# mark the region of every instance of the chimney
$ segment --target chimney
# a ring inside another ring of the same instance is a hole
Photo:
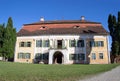
[[[81,20],[85,20],[85,17],[83,16],[81,16]]]
[[[41,17],[40,20],[41,21],[43,22],[44,21],[44,17]]]

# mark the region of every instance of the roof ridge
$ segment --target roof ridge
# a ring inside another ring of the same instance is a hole
[[[86,20],[49,20],[47,21],[41,21],[33,23],[27,24],[23,24],[24,26],[27,25],[33,25],[46,24],[59,24],[72,23],[85,23],[98,24],[102,24],[99,22],[94,22]]]

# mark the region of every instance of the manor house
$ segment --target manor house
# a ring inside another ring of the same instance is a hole
[[[14,60],[16,62],[31,63],[35,63],[54,64],[108,64],[110,61],[109,49],[108,43],[109,45],[108,38],[108,33],[103,27],[101,23],[97,22],[86,21],[83,15],[80,20],[59,20],[47,21],[43,18],[41,18],[39,22],[27,24],[24,24],[23,26],[17,34],[17,38],[15,51]]]

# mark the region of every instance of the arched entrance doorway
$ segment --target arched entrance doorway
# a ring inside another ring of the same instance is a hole
[[[58,51],[54,53],[53,58],[53,64],[62,64],[63,60],[63,54],[60,52]]]

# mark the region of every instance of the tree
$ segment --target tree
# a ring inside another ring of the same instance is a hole
[[[4,41],[3,45],[3,49],[4,57],[7,59],[15,57],[14,56],[15,43],[16,39],[16,30],[13,26],[13,22],[11,17],[9,17],[6,28],[5,27],[4,33],[4,37],[3,41]]]
[[[2,25],[0,25],[0,56],[3,56],[2,51],[3,53],[3,44],[4,32],[4,24]]]
[[[118,12],[118,18],[117,20],[115,16],[110,14],[108,18],[108,26],[110,33],[110,35],[112,39],[112,48],[111,46],[112,55],[114,58],[115,59],[119,54],[120,56],[120,12]]]

